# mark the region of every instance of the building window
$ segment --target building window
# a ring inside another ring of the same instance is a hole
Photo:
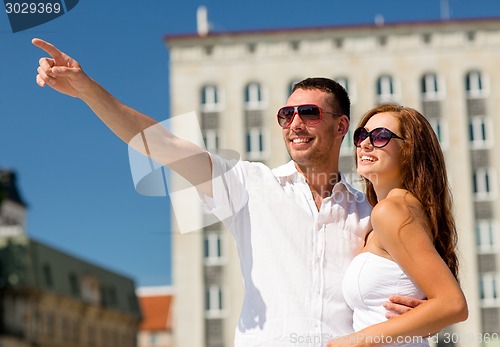
[[[100,285],[99,281],[95,278],[88,276],[81,278],[81,295],[84,302],[95,304],[99,304],[101,301],[101,292]]]
[[[225,311],[224,298],[224,291],[220,286],[213,284],[206,288],[205,299],[206,300],[205,304],[206,316],[208,318],[220,318],[224,315]]]
[[[497,306],[498,290],[498,275],[495,273],[482,273],[480,280],[480,297],[482,306],[485,307]]]
[[[333,79],[342,86],[347,92],[352,105],[356,100],[356,94],[355,89],[350,81],[347,77],[340,76]]]
[[[466,76],[466,87],[467,97],[472,98],[482,98],[486,96],[486,87],[484,78],[481,73],[482,72],[476,71],[470,71]]]
[[[47,333],[46,336],[49,336],[54,337],[56,333],[56,325],[55,318],[53,313],[47,313],[45,322],[46,324],[46,329],[45,329]]]
[[[468,31],[470,32],[467,32],[466,37],[467,35],[467,40],[473,42],[471,41],[475,41],[476,37],[476,32],[472,31]]]
[[[96,342],[96,329],[94,326],[90,325],[87,328],[87,337],[88,345],[93,346]]]
[[[206,265],[219,265],[225,260],[224,255],[224,235],[218,232],[210,231],[205,234],[204,241],[204,259]]]
[[[203,132],[203,136],[205,145],[207,150],[211,152],[216,152],[219,148],[219,139],[218,130],[214,129],[205,129]]]
[[[301,81],[300,79],[296,79],[294,80],[293,80],[289,83],[288,88],[288,96],[291,95],[296,84]]]
[[[496,175],[493,169],[489,168],[479,168],[474,171],[473,178],[473,188],[476,201],[490,200],[494,199],[496,192],[495,181],[496,183]]]
[[[115,287],[108,287],[107,290],[107,294],[108,302],[109,306],[116,307],[117,307],[118,303],[118,301],[117,292]]]
[[[245,105],[246,109],[262,109],[263,107],[264,100],[263,91],[261,85],[258,83],[253,82],[246,85],[245,90]]]
[[[110,335],[107,329],[105,328],[101,328],[101,340],[103,345],[105,346],[109,346],[110,344]]]
[[[352,136],[353,130],[349,129],[344,138],[342,142],[340,154],[343,156],[352,156],[354,153],[354,146]]]
[[[448,129],[447,129],[445,121],[444,121],[440,118],[430,118],[428,120],[442,148],[444,149],[447,147],[448,139]]]
[[[207,45],[203,47],[206,55],[208,56],[212,55],[214,47],[211,45]]]
[[[49,288],[53,286],[53,281],[51,268],[49,264],[45,264],[44,266],[43,264],[43,271],[45,283]]]
[[[475,229],[476,233],[476,242],[479,252],[484,253],[488,253],[496,251],[497,247],[497,229],[494,220],[477,220]]]
[[[61,317],[62,336],[63,341],[70,341],[71,339],[71,335],[70,322],[68,318],[66,317]]]
[[[247,129],[246,138],[246,145],[247,159],[252,160],[262,160],[266,159],[267,153],[266,149],[267,141],[267,137],[266,133],[264,129],[260,127],[252,127]]]
[[[350,95],[349,80],[345,77],[338,77],[334,79],[337,83],[339,83]]]
[[[470,144],[471,148],[476,149],[480,149],[490,147],[492,144],[491,124],[489,124],[489,119],[485,116],[473,116],[469,118],[469,136]]]
[[[80,294],[78,279],[75,273],[70,273],[68,276],[69,283],[70,285],[70,289],[73,296],[79,296],[79,292]]]
[[[78,322],[74,320],[72,322],[73,337],[73,341],[78,342],[80,341],[80,327],[79,322]]]
[[[149,345],[152,346],[157,346],[158,342],[158,336],[156,332],[150,332],[149,337]]]
[[[201,97],[201,101],[202,111],[216,111],[221,109],[222,105],[219,91],[217,85],[207,85],[202,88]]]
[[[388,75],[383,75],[377,79],[377,103],[394,102],[397,98],[395,85],[392,77]]]
[[[248,45],[247,43],[248,52],[251,53],[255,53],[257,48],[257,44],[255,43],[249,43]]]
[[[4,303],[8,308],[3,311],[10,313],[8,317],[3,316],[7,323],[7,327],[11,327],[15,331],[21,332],[25,330],[25,324],[28,313],[26,298],[22,296],[9,296],[7,300],[4,301]]]
[[[441,100],[444,96],[444,88],[438,76],[434,73],[429,73],[422,76],[421,83],[421,89],[422,97],[424,101],[435,100]]]

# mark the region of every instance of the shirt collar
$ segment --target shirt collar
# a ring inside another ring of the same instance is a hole
[[[351,194],[358,197],[358,198],[363,199],[365,194],[351,186],[348,182],[346,178],[346,175],[340,172],[341,177],[340,181],[333,187],[333,191],[339,184],[344,186],[347,191]]]
[[[293,159],[287,163],[279,167],[274,169],[274,174],[281,182],[287,178],[293,179],[299,177],[299,173],[296,168]],[[333,188],[333,190],[338,189],[343,185],[347,191],[351,194],[357,196],[363,195],[364,194],[354,188],[347,182],[345,174],[340,173],[340,179]],[[301,174],[300,177],[304,177]]]
[[[298,172],[296,168],[293,160],[290,160],[289,162],[277,168],[273,169],[274,175],[279,178],[285,178],[293,176],[298,174]]]

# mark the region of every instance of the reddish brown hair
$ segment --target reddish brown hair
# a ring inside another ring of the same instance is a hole
[[[401,153],[401,160],[402,187],[415,196],[423,206],[431,231],[435,248],[446,263],[454,275],[458,280],[458,260],[456,249],[458,236],[452,210],[452,196],[449,187],[444,158],[439,142],[430,124],[424,116],[414,109],[392,104],[384,104],[373,108],[367,112],[359,123],[359,127],[364,127],[370,118],[376,114],[389,112],[399,120],[399,134],[403,139]],[[377,198],[371,182],[364,178],[368,201],[374,206],[377,202]]]

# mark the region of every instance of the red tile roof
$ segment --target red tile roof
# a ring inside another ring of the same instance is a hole
[[[139,296],[140,305],[143,317],[143,319],[139,327],[140,330],[152,331],[163,330],[171,331],[172,329],[171,315],[173,296],[171,295],[158,295],[154,296]]]

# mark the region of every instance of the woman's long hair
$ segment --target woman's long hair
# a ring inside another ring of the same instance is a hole
[[[414,195],[422,204],[430,226],[434,245],[437,251],[458,280],[458,259],[456,251],[458,237],[452,210],[452,196],[449,187],[444,158],[439,142],[431,126],[425,117],[414,109],[392,104],[384,104],[373,108],[367,112],[359,123],[359,127],[364,127],[370,118],[376,114],[388,112],[394,115],[399,121],[399,134],[403,139],[401,153],[402,162],[401,163],[402,187]],[[367,199],[374,206],[377,202],[376,194],[372,184],[369,180],[363,178],[366,188]]]

